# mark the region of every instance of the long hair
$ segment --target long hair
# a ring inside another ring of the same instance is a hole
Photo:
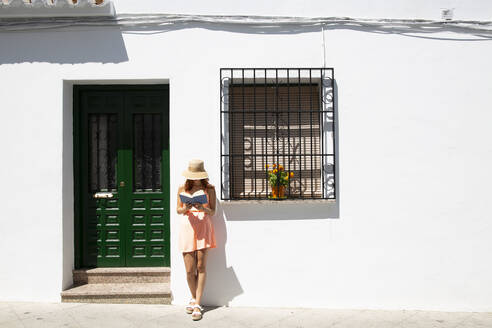
[[[193,180],[187,179],[185,183],[185,191],[188,192],[191,190],[194,184]],[[206,179],[201,179],[200,181],[203,189],[207,189],[209,185],[208,178],[204,178]]]

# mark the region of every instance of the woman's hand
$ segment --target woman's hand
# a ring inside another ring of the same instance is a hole
[[[180,209],[180,213],[178,214],[184,214],[189,210],[192,208],[192,204],[189,203],[185,203]]]
[[[204,207],[203,204],[199,203],[194,204],[192,205],[199,210],[204,211]]]
[[[214,212],[209,207],[205,207],[204,205],[200,203],[197,203],[192,205],[199,210],[204,212],[208,214],[213,214]]]

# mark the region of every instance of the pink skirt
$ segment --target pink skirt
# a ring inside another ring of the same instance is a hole
[[[202,211],[190,210],[185,214],[180,216],[179,245],[180,252],[189,252],[206,248],[216,248],[216,242],[213,224],[211,217],[209,214]]]

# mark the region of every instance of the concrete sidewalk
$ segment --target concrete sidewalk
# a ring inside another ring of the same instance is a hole
[[[389,327],[416,328],[438,327],[443,328],[481,328],[492,328],[492,313],[462,312],[405,311],[347,310],[336,310],[293,308],[212,307],[205,307],[205,312],[202,320],[193,322],[182,306],[166,305],[128,304],[99,304],[65,303],[0,302],[0,327],[88,327],[95,328],[102,327],[106,328],[143,327],[158,327],[162,328],[181,327],[245,328],[250,327],[281,328],[322,327],[351,328],[359,327],[364,328],[385,328]]]

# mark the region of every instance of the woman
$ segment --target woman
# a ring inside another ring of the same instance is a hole
[[[206,265],[207,249],[216,247],[216,243],[214,229],[211,218],[215,213],[216,196],[214,186],[208,183],[208,175],[204,168],[204,163],[200,160],[191,160],[187,170],[182,173],[187,179],[184,185],[180,186],[178,190],[177,203],[177,213],[182,215],[181,220],[179,234],[179,247],[183,255],[187,276],[187,281],[192,297],[189,303],[186,307],[186,312],[192,314],[192,320],[201,320],[203,309],[200,304],[203,292],[206,275]],[[192,194],[202,189],[207,197],[207,204],[196,203],[192,204],[183,204],[180,198],[180,193],[185,192]]]

